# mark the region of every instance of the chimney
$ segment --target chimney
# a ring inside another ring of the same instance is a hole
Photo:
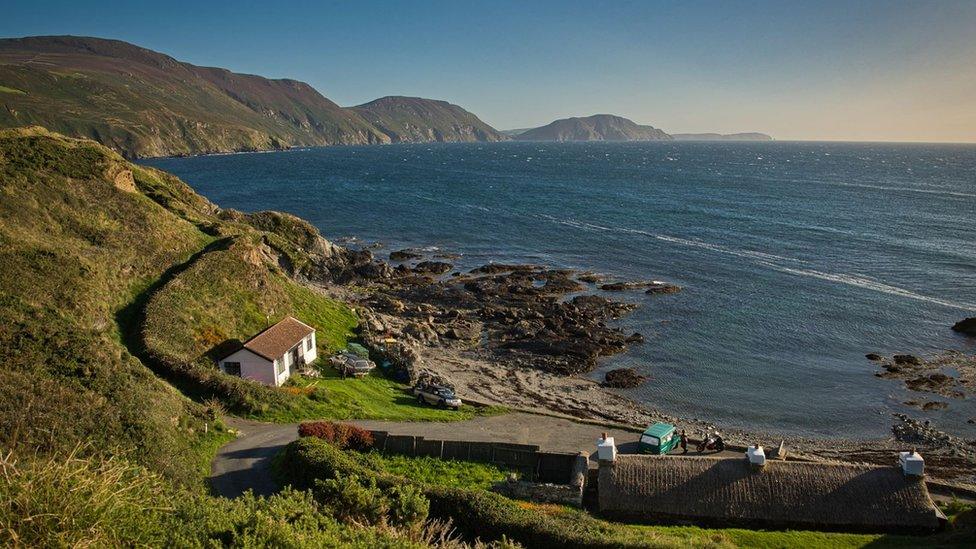
[[[760,468],[764,466],[766,462],[766,456],[763,447],[757,443],[749,447],[745,453],[750,465],[754,468]]]
[[[613,436],[608,438],[607,433],[603,432],[601,437],[597,442],[597,455],[598,459],[601,463],[608,462],[614,462],[617,455],[617,450]]]
[[[911,477],[920,477],[924,476],[924,460],[914,447],[910,452],[899,452],[899,462],[905,475]]]

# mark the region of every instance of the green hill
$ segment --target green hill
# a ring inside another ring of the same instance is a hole
[[[525,141],[638,141],[671,140],[671,136],[659,129],[645,125],[639,125],[628,119],[614,115],[601,114],[580,118],[570,118],[557,120],[545,126],[526,130],[514,136],[515,139]]]
[[[438,101],[420,98],[391,96],[382,98],[351,108],[365,120],[384,133],[394,142],[445,142],[500,141],[508,139],[507,137],[462,108],[444,101]]]
[[[276,80],[181,62],[168,56],[121,41],[69,36],[0,39],[0,128],[39,125],[69,136],[91,138],[129,157],[143,157],[276,149],[300,146],[387,143],[393,141],[496,140],[498,133],[465,110],[447,103],[418,99],[403,105],[387,105],[380,118],[390,123],[381,129],[362,117],[360,108],[342,108],[303,82],[286,79]]]

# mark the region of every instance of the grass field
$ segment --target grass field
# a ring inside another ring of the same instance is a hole
[[[457,411],[419,404],[408,391],[408,387],[385,377],[380,373],[375,371],[362,378],[341,378],[333,368],[326,367],[322,369],[323,377],[317,378],[294,376],[283,390],[307,395],[299,407],[268,412],[262,419],[281,422],[291,422],[306,419],[369,419],[395,421],[461,421],[480,416],[506,413],[507,409],[500,407],[478,407],[466,405]]]
[[[518,474],[515,470],[494,464],[463,461],[446,460],[430,457],[416,457],[390,454],[386,455],[376,452],[369,452],[364,454],[352,455],[366,467],[411,479],[417,482],[441,486],[481,489],[486,490],[496,483],[506,480],[510,474]]]

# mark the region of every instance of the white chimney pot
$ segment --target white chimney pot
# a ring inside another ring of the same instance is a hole
[[[920,454],[914,451],[908,452],[899,452],[899,460],[904,474],[910,476],[924,476],[924,460]]]
[[[746,452],[746,456],[751,465],[760,467],[765,465],[766,459],[764,450],[762,446],[755,445],[748,448]]]
[[[600,438],[597,443],[597,452],[599,461],[608,461],[610,462],[615,461],[617,453],[614,437]]]

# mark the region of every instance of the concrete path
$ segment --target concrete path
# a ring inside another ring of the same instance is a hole
[[[620,429],[612,429],[555,417],[516,412],[458,422],[400,422],[357,420],[347,422],[372,430],[380,430],[400,435],[418,435],[435,439],[469,441],[504,442],[539,445],[543,451],[562,452],[585,452],[593,458],[596,441],[603,432],[614,437],[620,453],[635,453],[639,433]],[[274,494],[280,488],[271,476],[271,459],[290,442],[297,439],[297,424],[271,424],[234,418],[226,418],[227,426],[240,432],[238,439],[221,448],[212,463],[210,481],[213,493],[227,497],[237,497],[250,488],[257,495]],[[721,457],[740,456],[739,452],[724,452]],[[696,455],[693,449],[688,455]]]

